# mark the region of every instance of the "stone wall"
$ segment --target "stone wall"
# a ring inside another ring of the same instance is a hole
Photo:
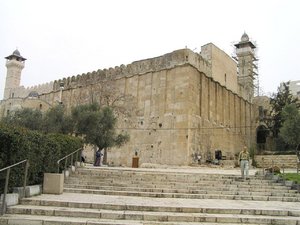
[[[251,121],[250,116],[252,108],[251,104],[211,79],[189,64],[186,64],[175,68],[158,72],[144,74],[143,76],[134,76],[127,80],[131,89],[127,89],[128,94],[131,94],[136,97],[137,105],[137,112],[136,123],[128,130],[132,140],[120,150],[116,149],[110,149],[108,160],[110,164],[119,165],[130,165],[132,157],[136,149],[140,158],[140,163],[151,163],[181,165],[188,165],[193,163],[195,154],[201,155],[202,159],[214,159],[214,153],[218,148],[228,158],[234,158],[244,144],[250,145],[254,138],[253,134],[251,130]],[[231,121],[230,118],[230,110],[232,112]],[[126,123],[122,129],[126,130]]]
[[[257,167],[264,168],[270,168],[273,166],[277,166],[282,169],[283,168],[297,168],[297,166],[298,158],[296,154],[294,155],[256,155],[255,158],[257,165]]]
[[[28,97],[28,95],[32,92],[37,92],[39,95],[53,91],[53,86],[54,82],[50,82],[48,83],[37,85],[30,87],[25,88],[24,86],[21,86],[17,88],[11,89],[11,92],[14,93],[14,97],[17,98],[24,98]]]
[[[235,85],[216,80],[218,76],[213,76],[211,63],[204,59],[198,54],[188,49],[182,49],[154,58],[139,61],[113,68],[95,71],[91,73],[65,78],[54,82],[52,90],[39,95],[38,100],[53,106],[57,104],[60,99],[60,82],[65,83],[62,92],[62,101],[66,109],[70,111],[71,107],[95,101],[99,102],[103,96],[103,89],[111,85],[113,93],[131,97],[131,99],[118,103],[130,113],[119,115],[117,128],[119,132],[128,132],[130,136],[130,141],[120,149],[116,148],[108,150],[108,162],[112,165],[123,165],[130,166],[133,154],[136,150],[140,158],[140,163],[179,165],[187,165],[192,164],[196,154],[201,155],[203,159],[214,159],[214,150],[222,150],[223,155],[229,158],[234,158],[244,144],[250,145],[254,138],[251,128],[252,104],[234,89]]]
[[[212,77],[215,81],[219,82],[222,86],[226,86],[230,91],[231,89],[234,93],[238,93],[239,89],[237,82],[237,63],[229,56],[223,51],[213,44],[209,43],[201,47],[201,56],[209,62],[211,63],[212,69]]]
[[[9,98],[11,99],[2,100],[0,103],[0,113],[1,117],[6,116],[7,116],[8,113],[25,108],[37,109],[42,111],[44,112],[48,110],[48,109],[52,107],[52,104],[39,98]]]

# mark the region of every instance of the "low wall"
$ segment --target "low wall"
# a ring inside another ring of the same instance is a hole
[[[268,168],[273,166],[271,165],[277,166],[281,168],[297,168],[298,157],[295,155],[256,155],[255,158],[257,165],[257,167],[262,168]]]

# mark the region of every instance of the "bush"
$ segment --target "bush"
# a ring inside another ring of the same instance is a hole
[[[287,180],[293,181],[299,184],[300,184],[300,174],[294,173],[284,173],[286,174],[281,174],[282,177]]]
[[[25,159],[28,159],[30,164],[28,174],[28,184],[41,184],[43,180],[43,172],[57,172],[57,160],[77,149],[82,147],[82,141],[78,138],[60,134],[43,134],[36,131],[31,131],[24,128],[16,127],[11,127],[0,123],[0,169],[16,163]],[[23,184],[25,163],[13,168],[10,173],[9,187],[22,186]],[[0,184],[1,182],[0,191],[2,192],[4,187],[6,172],[2,172],[0,175]]]

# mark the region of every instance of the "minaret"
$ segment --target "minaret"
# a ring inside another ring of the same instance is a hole
[[[4,58],[7,59],[6,65],[7,69],[7,71],[6,80],[4,94],[4,99],[13,98],[14,96],[13,89],[14,89],[20,86],[21,74],[21,72],[25,65],[25,60],[27,59],[21,56],[19,51],[17,50],[15,50],[12,54]]]
[[[252,99],[254,95],[254,80],[257,73],[255,72],[257,68],[255,61],[257,61],[254,50],[256,47],[249,39],[248,34],[244,33],[241,38],[241,40],[239,43],[235,44],[236,50],[236,55],[238,63],[238,83],[242,86],[243,86],[246,92],[247,92],[248,100]]]

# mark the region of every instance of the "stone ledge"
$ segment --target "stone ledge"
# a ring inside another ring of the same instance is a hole
[[[16,205],[19,203],[19,194],[15,193],[10,193],[6,195],[6,197],[5,201],[7,206],[11,206]],[[1,203],[2,205],[3,197],[5,195],[1,194],[1,199],[0,197]]]
[[[63,193],[64,179],[64,174],[52,173],[45,173],[44,176],[43,189],[43,193],[46,194],[61,194]]]
[[[42,186],[40,185],[33,185],[29,186],[26,186],[25,189],[25,196],[23,196],[23,187],[14,187],[13,189],[13,193],[15,193],[19,194],[19,198],[28,197],[29,197],[41,194],[42,192]]]

